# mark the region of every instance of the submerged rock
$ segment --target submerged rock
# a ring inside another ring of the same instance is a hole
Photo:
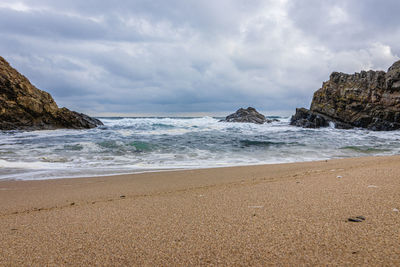
[[[291,125],[311,128],[326,127],[331,122],[338,128],[347,128],[359,127],[374,130],[393,130],[400,129],[400,61],[397,61],[389,68],[387,74],[383,71],[363,71],[351,75],[337,72],[332,73],[329,80],[323,83],[322,87],[314,93],[313,99],[309,110],[303,108],[296,109],[296,113],[291,119]]]
[[[272,120],[267,120],[265,116],[262,114],[256,111],[256,109],[252,107],[248,107],[247,109],[240,108],[234,113],[229,115],[223,120],[221,121],[230,122],[234,122],[251,123],[262,124],[266,122],[272,122]]]
[[[67,108],[59,108],[50,94],[37,88],[31,84],[29,80],[9,65],[9,64],[4,58],[0,57],[0,130],[35,130],[46,129],[69,128],[77,129],[84,128],[93,128],[99,125],[103,125],[101,121],[83,114],[68,110]]]

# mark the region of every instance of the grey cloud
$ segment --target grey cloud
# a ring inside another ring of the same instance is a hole
[[[0,54],[25,75],[39,88],[49,91],[60,105],[92,114],[109,113],[150,113],[218,112],[235,110],[240,106],[254,105],[261,110],[273,111],[290,110],[294,112],[295,107],[309,105],[313,93],[328,78],[331,71],[353,72],[365,68],[376,68],[385,69],[398,58],[400,46],[398,16],[394,16],[400,5],[393,1],[300,1],[254,1],[250,3],[241,0],[201,1],[174,0],[170,1],[59,1],[22,1],[27,10],[13,9],[13,1],[3,1],[8,5],[0,4]]]
[[[167,21],[179,27],[182,25],[189,25],[200,30],[205,28],[208,29],[216,27],[220,29],[227,28],[240,22],[240,18],[245,14],[258,9],[265,1],[254,0],[250,5],[247,1],[241,0],[200,1],[194,0],[149,1],[145,0],[128,1],[122,0],[117,2],[103,1],[85,1],[75,0],[59,2],[49,1],[42,1],[28,1],[33,5],[51,7],[57,10],[63,10],[74,13],[80,13],[89,16],[97,16],[104,17],[116,15],[119,17],[129,18],[135,16],[147,18],[153,21]]]
[[[45,38],[76,39],[85,39],[92,38],[97,39],[104,35],[105,29],[102,29],[100,25],[94,22],[80,18],[76,18],[69,16],[61,16],[57,14],[45,12],[44,11],[38,12],[28,13],[2,9],[0,9],[0,32],[14,35],[18,34],[23,35],[28,35]]]
[[[365,47],[366,43],[387,41],[391,38],[395,37],[399,30],[400,17],[396,15],[400,10],[399,2],[394,0],[385,1],[373,0],[362,1],[350,0],[331,0],[325,1],[309,0],[303,1],[294,1],[290,2],[289,15],[297,26],[306,33],[322,42],[330,48],[338,50],[360,49]]]

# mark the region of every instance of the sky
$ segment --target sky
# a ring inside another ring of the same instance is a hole
[[[267,115],[292,115],[297,107],[309,107],[313,94],[333,71],[352,73],[370,69],[387,70],[400,56],[400,1],[396,0],[292,0],[217,0],[122,0],[116,1],[94,0],[70,0],[66,1],[44,0],[0,0],[0,54],[37,87],[52,94],[58,105],[96,116],[225,116],[241,107],[253,106]]]

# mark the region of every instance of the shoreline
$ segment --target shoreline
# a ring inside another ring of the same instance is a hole
[[[400,168],[398,164],[400,156],[380,156],[305,162],[154,172],[85,178],[71,178],[21,181],[15,180],[0,181],[0,242],[5,245],[0,257],[0,265],[105,265],[226,265],[243,264],[247,265],[268,264],[346,264],[395,265],[400,263],[400,245],[398,241],[400,214],[396,210],[400,210]],[[347,219],[354,216],[366,216],[366,221],[351,224]]]
[[[240,165],[216,166],[210,166],[194,168],[183,168],[177,167],[177,168],[146,170],[134,172],[104,174],[94,175],[85,175],[52,177],[48,178],[32,179],[28,179],[8,178],[4,178],[0,179],[0,184],[3,182],[19,182],[42,181],[64,180],[75,179],[85,179],[108,178],[122,176],[132,176],[150,174],[154,173],[175,172],[185,172],[203,170],[216,170],[220,169],[241,168],[248,168],[264,166],[293,164],[314,163],[340,160],[355,159],[372,158],[376,158],[395,157],[400,155],[375,155],[371,156],[350,157],[342,158],[336,158],[316,160],[303,161],[285,162],[265,163],[247,164]],[[19,176],[16,173],[15,176]]]
[[[98,174],[94,175],[90,174],[85,175],[85,174],[73,176],[60,176],[45,178],[29,178],[31,179],[23,178],[0,178],[0,182],[5,181],[45,181],[49,180],[72,179],[90,179],[95,178],[108,177],[132,175],[136,175],[149,173],[168,172],[178,172],[183,171],[202,170],[217,169],[226,168],[249,167],[266,166],[271,165],[294,164],[304,163],[329,161],[336,160],[341,160],[363,158],[388,157],[399,156],[395,154],[396,155],[375,155],[367,156],[351,157],[347,157],[329,158],[316,160],[314,159],[303,161],[280,162],[264,163],[244,164],[217,166],[208,166],[193,168],[195,167],[177,167],[162,169],[154,169],[134,171],[130,172],[112,173]],[[18,174],[13,175],[18,177]]]

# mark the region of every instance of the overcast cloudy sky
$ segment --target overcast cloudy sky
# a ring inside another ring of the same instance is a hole
[[[140,115],[188,115],[195,114],[224,115],[241,107],[253,106],[268,114],[292,114],[297,106],[309,106],[313,94],[329,76],[333,70],[351,73],[364,69],[378,69],[385,70],[400,57],[400,2],[396,0],[303,0],[265,0],[261,1],[229,0],[129,0],[124,1],[78,0],[59,1],[51,0],[0,0],[0,54],[39,88],[50,92],[60,106],[95,115],[135,114]]]

